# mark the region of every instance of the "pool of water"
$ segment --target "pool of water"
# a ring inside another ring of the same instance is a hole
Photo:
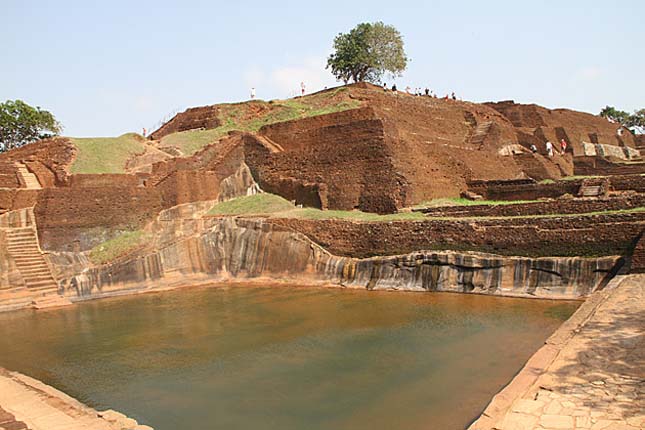
[[[371,429],[462,429],[481,412],[492,396],[512,378],[536,349],[579,305],[575,302],[559,302],[439,293],[376,292],[318,288],[237,286],[193,289],[83,303],[70,308],[0,314],[0,366],[33,376],[100,410],[111,407],[159,430],[194,429]]]

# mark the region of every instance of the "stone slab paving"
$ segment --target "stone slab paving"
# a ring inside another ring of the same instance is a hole
[[[149,426],[142,425],[120,413],[113,411],[98,412],[57,390],[39,381],[21,374],[0,368],[0,429],[5,430],[152,430]]]
[[[509,409],[491,427],[482,425],[481,429],[488,428],[499,430],[543,430],[566,429],[615,430],[645,430],[645,275],[628,275],[610,284],[606,290],[598,293],[583,319],[567,336],[565,331],[558,335],[567,337],[549,364],[524,393],[513,401]],[[558,344],[557,333],[553,343]]]

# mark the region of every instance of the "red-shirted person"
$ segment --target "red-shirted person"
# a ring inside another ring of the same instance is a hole
[[[568,145],[564,138],[562,138],[560,143],[561,149],[561,153],[563,156],[566,152],[567,147]]]

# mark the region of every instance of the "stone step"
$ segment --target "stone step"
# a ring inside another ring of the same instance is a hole
[[[49,274],[51,272],[46,264],[41,264],[43,265],[34,265],[30,267],[29,266],[21,267],[20,270],[24,275],[32,275],[36,274],[45,273]]]
[[[33,276],[38,276],[42,274],[46,274],[51,275],[49,268],[46,264],[36,266],[25,266],[19,267],[20,272],[26,277]]]
[[[39,261],[44,259],[42,255],[42,254],[34,252],[33,254],[22,254],[18,255],[12,254],[13,259],[16,261],[20,261],[24,262],[31,261]]]
[[[30,290],[36,288],[50,288],[48,287],[58,288],[58,284],[55,283],[53,279],[49,278],[51,279],[45,279],[41,281],[27,282],[26,280],[25,283]]]
[[[30,291],[31,291],[37,294],[42,294],[44,295],[53,293],[57,293],[58,289],[58,285],[49,285],[45,286],[42,286],[28,287]]]
[[[34,237],[36,236],[35,231],[31,228],[14,228],[16,229],[11,229],[6,232],[9,237]]]
[[[7,249],[11,251],[17,251],[15,252],[34,250],[39,250],[39,248],[36,244],[30,243],[28,244],[12,244],[7,246]]]
[[[53,281],[51,274],[47,274],[45,275],[23,275],[23,278],[27,284],[33,284],[46,281],[48,282]]]
[[[47,296],[40,299],[37,299],[32,302],[33,309],[42,309],[56,307],[67,306],[72,305],[72,302],[67,298],[63,296],[59,295],[53,296]]]

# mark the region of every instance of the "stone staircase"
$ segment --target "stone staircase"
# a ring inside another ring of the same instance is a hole
[[[37,178],[34,174],[30,172],[24,164],[20,162],[16,162],[15,165],[20,181],[24,188],[31,189],[42,189],[41,185]]]
[[[470,137],[468,143],[473,146],[477,146],[480,149],[485,139],[490,131],[491,127],[492,127],[493,121],[486,121],[477,125],[474,132]]]
[[[57,291],[57,284],[53,277],[49,268],[40,250],[37,239],[35,229],[29,227],[25,228],[20,228],[10,229],[6,231],[7,243],[7,248],[26,284],[27,288],[33,291],[39,291],[48,292]]]
[[[7,245],[7,249],[25,283],[26,289],[25,293],[29,293],[32,300],[32,306],[38,309],[49,307],[71,304],[69,300],[59,295],[57,283],[40,249],[35,229],[31,227],[6,229],[5,234]]]

